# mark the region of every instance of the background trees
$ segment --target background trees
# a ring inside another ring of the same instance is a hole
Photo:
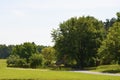
[[[102,43],[101,47],[99,48],[98,53],[100,57],[101,63],[104,64],[114,64],[112,63],[117,64],[115,63],[120,64],[120,25],[119,16],[120,18],[119,13],[117,13],[117,17],[118,17],[116,21],[113,25],[113,27],[112,25],[110,29],[109,27],[108,33],[106,38]]]
[[[12,51],[14,47],[14,45],[10,45],[8,46],[4,45],[0,45],[0,59],[6,59],[8,56],[9,58],[9,56]]]
[[[76,63],[76,65],[82,68],[86,66],[91,66],[95,65],[97,49],[98,49],[101,43],[102,38],[103,40],[104,32],[103,23],[100,21],[99,21],[93,17],[88,16],[86,17],[82,16],[84,17],[74,18],[72,18],[60,24],[59,29],[53,31],[52,35],[53,37],[54,42],[55,40],[55,47],[59,53],[59,59],[64,60],[63,64],[72,63]],[[70,61],[74,61],[75,62],[70,62]]]

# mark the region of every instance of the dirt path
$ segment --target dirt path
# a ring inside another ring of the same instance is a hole
[[[98,72],[86,71],[74,71],[72,72],[77,72],[90,74],[102,75],[106,75],[115,76],[120,76],[120,74],[112,73],[106,73]]]

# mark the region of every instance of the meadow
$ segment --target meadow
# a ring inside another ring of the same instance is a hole
[[[91,74],[79,73],[67,71],[56,71],[45,69],[31,69],[15,68],[7,68],[6,65],[6,60],[0,60],[0,80],[120,80],[120,76],[113,76],[103,75]]]

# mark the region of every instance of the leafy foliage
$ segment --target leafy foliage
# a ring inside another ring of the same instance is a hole
[[[37,48],[35,44],[33,43],[26,42],[26,43],[20,45],[16,45],[16,46],[13,51],[12,54],[15,55],[16,54],[20,56],[20,58],[24,58],[28,61],[26,62],[29,62],[29,58],[33,53],[37,53]]]
[[[16,45],[13,49],[11,54],[7,60],[7,62],[8,66],[19,67],[31,67],[35,68],[39,66],[42,66],[42,62],[39,60],[42,60],[43,62],[41,55],[40,57],[40,53],[38,52],[42,52],[41,51],[44,46],[38,46],[34,43],[27,42],[25,43],[20,45]],[[35,54],[38,53],[39,55]]]
[[[99,47],[101,43],[101,41],[103,38],[104,33],[103,24],[101,21],[99,21],[93,17],[88,16],[86,17],[82,16],[84,17],[74,18],[72,18],[60,24],[60,25],[59,29],[53,31],[52,35],[53,37],[54,42],[55,40],[55,47],[60,54],[59,55],[59,59],[64,60],[63,63],[65,64],[69,63],[70,60],[74,61],[74,60],[76,61],[76,65],[81,67],[82,68],[86,66],[90,66],[92,62],[92,65],[95,65],[95,61],[97,50]]]
[[[17,55],[10,55],[10,56],[7,60],[7,66],[12,67],[27,67],[26,60],[27,59],[22,59]]]
[[[114,26],[109,29],[109,32],[106,39],[103,41],[101,46],[98,52],[99,52],[100,57],[102,61],[102,64],[119,63],[120,61],[120,22],[117,22],[113,25]]]
[[[43,51],[41,52],[45,60],[45,65],[47,66],[51,66],[55,63],[56,59],[56,52],[54,48],[50,47],[47,47],[41,50]]]
[[[44,65],[44,59],[42,55],[40,54],[33,54],[30,58],[30,67],[34,68],[41,67]]]

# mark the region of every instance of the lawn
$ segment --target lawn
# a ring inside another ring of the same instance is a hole
[[[65,71],[54,71],[43,69],[29,69],[13,68],[7,68],[6,65],[5,60],[0,60],[0,79],[5,80],[120,80],[120,76],[112,76],[102,75],[98,75],[88,74],[80,73]]]

